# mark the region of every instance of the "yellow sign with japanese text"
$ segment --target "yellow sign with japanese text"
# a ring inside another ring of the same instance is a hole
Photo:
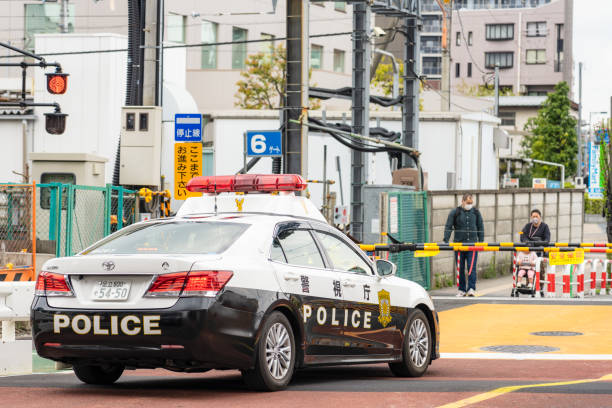
[[[550,265],[561,265],[580,264],[584,262],[584,251],[578,250],[570,252],[549,252],[549,259]]]
[[[202,175],[202,143],[175,143],[174,167],[175,171],[174,184],[174,199],[179,200],[184,200],[189,197],[201,196],[203,193],[195,192],[189,192],[186,188],[187,182],[193,178]]]

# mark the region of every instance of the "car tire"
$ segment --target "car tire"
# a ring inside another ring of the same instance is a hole
[[[292,328],[286,316],[279,312],[273,312],[268,318],[263,325],[260,338],[255,349],[256,353],[255,368],[242,371],[243,378],[248,388],[259,391],[275,391],[284,389],[289,383],[292,377],[294,370],[296,358],[296,353],[295,340]]]
[[[430,362],[433,345],[431,330],[428,320],[423,311],[416,308],[409,318],[402,348],[402,361],[388,364],[394,375],[400,377],[421,377],[426,371]]]
[[[124,370],[124,366],[114,365],[74,365],[73,370],[77,377],[84,383],[95,385],[108,385],[113,383],[119,379]]]

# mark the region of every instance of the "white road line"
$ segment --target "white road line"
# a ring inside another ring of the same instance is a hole
[[[440,353],[442,359],[486,359],[515,360],[578,360],[601,361],[608,361],[612,360],[612,354],[552,354],[536,353]]]

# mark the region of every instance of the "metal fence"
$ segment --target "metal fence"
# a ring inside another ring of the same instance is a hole
[[[79,252],[95,242],[127,225],[134,223],[137,219],[137,192],[117,186],[96,187],[57,183],[39,184],[39,198],[36,205],[39,222],[36,229],[36,235],[39,240],[40,252],[49,253],[59,256],[69,256]]]
[[[394,237],[403,242],[429,242],[429,223],[427,198],[427,192],[406,191],[402,192],[388,192],[388,224],[387,231]],[[415,258],[412,250],[389,255],[389,260],[395,263],[398,267],[397,276],[417,282],[428,290],[431,286],[430,273],[430,264],[427,258]]]
[[[34,184],[0,184],[0,281],[25,281],[34,279],[36,262],[36,242],[34,238],[34,233],[36,216],[33,201],[35,197],[35,189]]]

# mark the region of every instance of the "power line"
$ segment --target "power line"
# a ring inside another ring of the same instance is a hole
[[[293,38],[285,37],[278,37],[271,39],[268,38],[264,39],[245,40],[237,41],[232,41],[208,43],[182,44],[163,46],[162,49],[188,48],[199,47],[205,47],[229,45],[242,44],[257,43],[293,40]],[[109,49],[107,50],[95,50],[83,51],[61,52],[36,54],[43,57],[53,56],[74,55],[95,54],[104,53],[127,52],[127,49]],[[309,35],[309,38],[315,38],[330,37],[346,35],[352,35],[352,32],[339,32],[337,33],[330,33]],[[10,58],[23,57],[22,55],[9,55],[0,58]]]

